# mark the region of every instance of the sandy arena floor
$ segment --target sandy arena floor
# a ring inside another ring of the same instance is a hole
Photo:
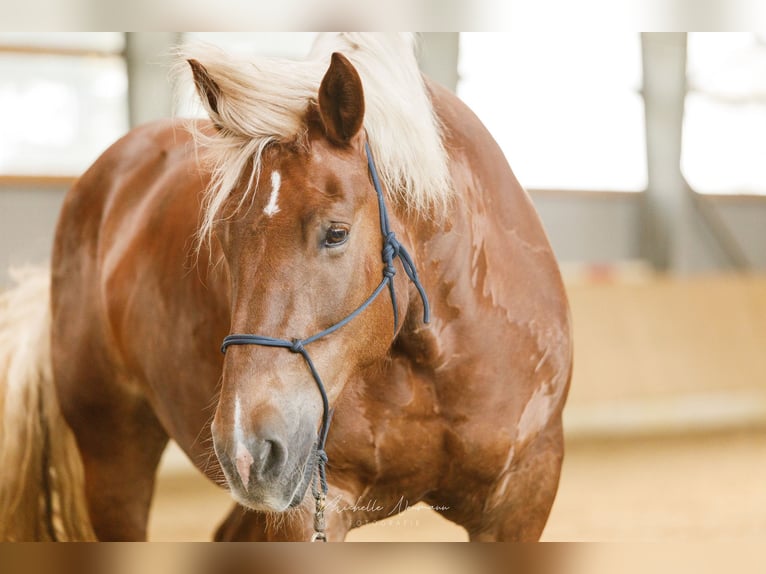
[[[543,538],[548,541],[751,540],[766,540],[766,431],[745,433],[610,441],[589,441],[569,445],[558,496]],[[214,528],[232,504],[226,494],[195,472],[161,472],[150,529],[150,540],[209,540]],[[466,532],[427,509],[400,515],[384,522],[351,531],[349,541],[455,541],[467,539]]]

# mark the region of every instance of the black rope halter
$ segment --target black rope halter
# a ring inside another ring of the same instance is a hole
[[[326,474],[327,455],[325,451],[325,445],[332,415],[326,391],[320,376],[305,347],[310,344],[336,331],[351,321],[367,309],[383,290],[388,286],[393,308],[394,324],[394,335],[398,329],[399,319],[393,278],[397,274],[393,262],[398,257],[406,274],[418,290],[423,303],[424,310],[423,321],[428,324],[430,320],[430,308],[427,296],[418,276],[413,260],[402,244],[398,241],[390,227],[389,215],[386,208],[382,189],[369,145],[366,141],[365,148],[369,170],[378,200],[381,233],[383,238],[382,259],[384,264],[382,280],[370,296],[357,308],[347,316],[333,325],[309,337],[290,340],[251,334],[233,334],[224,338],[221,349],[224,354],[230,345],[258,345],[272,347],[280,347],[302,356],[316,383],[322,399],[323,411],[321,427],[317,438],[316,457],[317,474],[312,484],[312,492],[316,502],[314,522],[315,533],[311,541],[326,541],[324,515],[328,488]]]

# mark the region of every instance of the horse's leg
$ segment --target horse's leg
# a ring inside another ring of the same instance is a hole
[[[477,504],[476,492],[449,492],[447,498],[456,501],[456,508],[461,508],[460,514],[449,510],[441,513],[447,518],[465,527],[468,532],[471,541],[498,541],[521,542],[538,541],[546,524],[558,487],[561,465],[563,458],[563,434],[560,422],[553,424],[520,450],[517,456],[518,462],[513,465],[507,474],[502,475],[483,494],[483,506]],[[461,500],[466,501],[470,496],[470,503],[460,504]],[[464,510],[469,505],[476,505],[471,510]]]
[[[79,393],[80,400],[62,400],[62,411],[76,437],[85,470],[86,496],[94,532],[100,540],[145,540],[149,509],[153,493],[155,473],[168,438],[148,404],[141,398],[127,392],[118,393],[114,385],[107,385],[111,392],[106,392],[107,384],[96,390],[92,385],[89,390],[98,392],[98,405],[94,404]]]
[[[525,447],[519,465],[514,468],[506,484],[506,492],[493,511],[487,514],[479,527],[469,532],[471,540],[524,541],[539,541],[548,519],[558,488],[564,448],[563,432],[561,422],[557,421]]]
[[[269,515],[249,510],[237,504],[216,531],[215,536],[215,541],[309,541],[314,534],[313,525],[313,512],[308,509],[295,510],[284,514],[275,514]],[[337,513],[327,513],[326,518],[326,533],[328,541],[344,541],[350,527],[340,517]]]

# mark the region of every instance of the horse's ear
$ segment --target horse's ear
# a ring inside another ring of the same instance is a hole
[[[319,89],[318,100],[320,115],[328,138],[335,143],[342,145],[346,144],[358,133],[362,126],[364,115],[364,98],[361,80],[356,70],[346,57],[337,52],[332,54],[330,65],[322,81]]]
[[[205,107],[213,120],[216,121],[218,117],[218,103],[221,93],[219,86],[200,62],[195,59],[188,59],[187,61],[191,68],[196,89]]]

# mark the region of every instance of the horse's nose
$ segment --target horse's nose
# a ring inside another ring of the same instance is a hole
[[[288,453],[285,445],[278,437],[258,438],[252,438],[238,441],[234,458],[235,465],[244,487],[248,488],[250,481],[269,482],[273,481],[283,474],[287,461]]]
[[[260,511],[280,512],[301,501],[309,482],[313,459],[311,457],[316,439],[316,412],[302,417],[286,409],[278,410],[270,405],[260,405],[252,409],[242,409],[236,403],[230,420],[225,417],[227,411],[219,408],[211,428],[215,453],[233,497],[241,504]]]

